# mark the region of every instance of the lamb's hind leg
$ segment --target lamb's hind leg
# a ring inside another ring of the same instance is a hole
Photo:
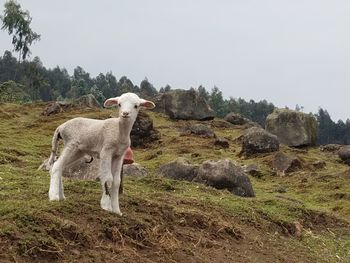
[[[72,146],[66,146],[63,150],[60,156],[56,162],[53,165],[50,171],[50,180],[49,197],[50,201],[57,201],[64,200],[65,198],[63,188],[62,175],[63,171],[67,164],[73,162],[77,159],[81,157],[81,154],[76,147]]]

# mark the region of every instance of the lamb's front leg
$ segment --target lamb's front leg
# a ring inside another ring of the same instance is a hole
[[[100,204],[102,209],[109,211],[112,211],[111,198],[111,191],[113,183],[113,178],[111,170],[111,166],[112,160],[111,155],[103,155],[105,156],[101,156],[101,161],[100,168],[99,172],[100,172],[99,176],[100,178],[102,189],[102,196]]]
[[[111,197],[112,212],[122,215],[120,211],[119,202],[119,192],[121,180],[121,173],[123,162],[123,156],[117,156],[119,157],[115,157],[112,161],[113,184],[112,186]]]

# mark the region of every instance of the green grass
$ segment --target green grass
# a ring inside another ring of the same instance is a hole
[[[48,117],[40,115],[44,104],[29,105],[0,104],[1,116],[0,133],[0,258],[9,261],[41,261],[61,260],[69,262],[78,258],[83,261],[110,260],[117,252],[120,261],[133,261],[148,258],[152,261],[172,260],[182,262],[188,257],[197,262],[213,262],[211,255],[220,255],[218,248],[236,251],[232,254],[237,262],[320,262],[350,262],[350,238],[349,232],[350,212],[350,169],[338,161],[336,157],[313,148],[303,151],[282,147],[283,152],[299,156],[303,163],[303,169],[285,177],[276,177],[269,165],[273,154],[266,154],[247,159],[237,157],[241,147],[234,140],[243,133],[240,128],[214,128],[216,135],[230,139],[230,148],[223,150],[213,146],[214,140],[192,136],[179,136],[178,129],[185,121],[171,121],[166,116],[156,113],[150,113],[156,127],[162,134],[161,142],[150,145],[145,149],[135,149],[135,160],[149,170],[150,176],[143,178],[126,178],[125,193],[121,198],[122,217],[101,210],[99,206],[100,186],[98,182],[64,179],[65,194],[67,198],[64,202],[48,202],[49,174],[36,169],[48,155],[53,132],[59,124],[73,117],[81,116],[105,119],[113,112],[106,110],[77,110]],[[231,193],[188,182],[168,180],[157,176],[156,171],[159,166],[181,156],[187,158],[192,162],[199,164],[208,159],[229,158],[242,165],[256,163],[263,174],[262,178],[251,178],[257,198],[244,198],[232,195]],[[327,168],[319,170],[312,168],[312,162],[325,159]],[[301,234],[296,234],[296,221],[304,227]],[[280,185],[287,189],[286,193],[275,192]]]

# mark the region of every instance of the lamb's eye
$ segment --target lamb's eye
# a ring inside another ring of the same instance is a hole
[[[118,106],[121,107],[121,104],[119,102]]]
[[[138,105],[135,105],[134,108],[137,109],[138,107]]]

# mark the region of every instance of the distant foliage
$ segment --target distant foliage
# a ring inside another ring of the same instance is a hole
[[[5,51],[3,56],[0,59],[0,102],[15,102],[65,100],[71,100],[90,93],[94,95],[101,105],[106,98],[118,96],[126,92],[133,92],[145,98],[151,98],[157,95],[158,91],[146,77],[140,84],[140,86],[134,85],[132,81],[125,76],[123,76],[118,80],[110,71],[105,74],[101,73],[93,79],[80,65],[75,68],[72,76],[69,75],[66,69],[58,67],[51,69],[45,68],[39,58],[35,57],[32,61],[25,61],[19,62],[9,51]],[[216,113],[218,117],[223,117],[232,112],[237,113],[253,121],[258,123],[264,127],[266,118],[276,108],[273,104],[263,100],[256,102],[252,100],[247,101],[241,98],[234,98],[224,99],[222,93],[218,87],[214,86],[209,93],[204,86],[199,86],[197,90],[201,96],[205,99]],[[350,119],[345,122],[339,120],[337,123],[333,122],[330,116],[326,110],[320,109],[316,116],[319,128],[318,143],[321,144],[336,143],[343,144],[350,144]],[[169,84],[164,87],[160,88],[159,92],[166,92],[172,90]],[[296,105],[295,109],[300,111],[304,108]]]
[[[23,86],[13,81],[8,81],[0,84],[0,102],[13,103],[19,103],[31,101],[28,95],[24,92],[23,91]]]
[[[231,97],[228,100],[223,98],[222,93],[217,86],[213,88],[210,93],[201,85],[198,89],[199,94],[207,100],[212,108],[216,113],[218,117],[223,117],[232,112],[237,113],[253,121],[258,123],[263,126],[265,125],[265,121],[267,116],[272,113],[275,107],[272,103],[269,103],[265,100],[257,102],[251,100],[248,102],[241,98],[236,99]]]
[[[75,68],[72,76],[69,75],[66,69],[58,67],[51,69],[45,68],[39,58],[35,57],[32,61],[26,61],[20,62],[14,57],[10,51],[5,51],[3,56],[0,59],[0,83],[11,80],[19,84],[23,92],[33,101],[50,101],[60,99],[74,99],[90,93],[94,94],[98,101],[101,102],[106,98],[118,96],[126,92],[133,92],[141,95],[141,93],[150,97],[156,95],[157,91],[151,83],[146,79],[141,82],[141,88],[133,84],[133,82],[125,76],[121,77],[119,81],[116,78],[110,71],[105,74],[101,73],[95,78],[92,78],[89,73],[79,66]]]
[[[345,123],[341,119],[336,123],[332,120],[327,110],[320,108],[316,116],[318,123],[318,143],[322,145],[327,144],[333,143],[342,144],[350,144],[350,121],[348,118]]]
[[[142,97],[147,99],[150,98],[154,97],[158,92],[156,88],[149,82],[147,78],[145,78],[140,84],[140,93]]]

